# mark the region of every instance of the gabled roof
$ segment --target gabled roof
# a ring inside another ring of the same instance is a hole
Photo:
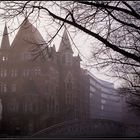
[[[2,39],[1,44],[1,49],[6,49],[10,48],[9,38],[8,33],[7,26],[5,22],[5,25]]]
[[[70,42],[66,29],[65,28],[62,38],[62,40],[61,40],[58,52],[68,52],[73,53],[73,52]]]
[[[30,23],[28,19],[27,19],[25,20],[24,20],[17,34],[16,35],[14,40],[11,46],[12,48],[16,48],[16,50],[27,50],[32,48],[36,46],[37,47],[40,49],[43,47],[44,47],[45,43],[45,41],[38,30]]]

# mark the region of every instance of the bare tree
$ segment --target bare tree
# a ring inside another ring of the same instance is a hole
[[[140,25],[140,1],[80,1],[82,2],[74,1],[29,1],[14,1],[10,2],[6,1],[1,3],[1,8],[4,12],[0,15],[4,18],[9,20],[13,20],[18,17],[25,15],[28,17],[34,16],[35,22],[41,18],[47,18],[50,24],[53,25],[53,24],[58,25],[58,27],[55,34],[51,36],[50,40],[47,41],[47,47],[52,42],[64,25],[68,24],[76,28],[86,34],[98,40],[100,44],[97,46],[93,45],[93,56],[92,65],[98,68],[108,68],[111,72],[111,76],[116,77],[123,79],[128,82],[126,84],[134,90],[139,94],[139,89],[140,83],[135,81],[136,78],[139,82],[140,76],[139,72],[140,70]],[[134,94],[134,92],[131,93]]]

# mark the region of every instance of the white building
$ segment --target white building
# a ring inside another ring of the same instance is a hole
[[[86,71],[86,75],[87,74],[89,78],[90,92],[90,117],[93,118],[109,119],[110,120],[121,121],[122,119],[122,100],[121,96],[116,92],[118,91],[114,88],[114,84],[106,81],[101,80],[97,78],[92,74],[90,72]]]

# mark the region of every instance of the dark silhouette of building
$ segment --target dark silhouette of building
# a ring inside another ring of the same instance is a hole
[[[58,51],[55,50],[55,46],[51,47],[47,47],[46,43],[41,35],[37,29],[26,19],[22,24],[16,36],[11,45],[10,46],[9,40],[7,26],[5,25],[0,51],[0,97],[2,101],[2,111],[1,128],[1,132],[10,135],[28,135],[47,127],[57,123],[69,120],[77,120],[87,119],[89,116],[89,95],[87,77],[82,71],[80,67],[80,62],[81,60],[79,56],[73,56],[73,52],[68,36],[67,32],[65,29]]]

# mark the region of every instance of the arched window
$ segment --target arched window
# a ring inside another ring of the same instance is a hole
[[[0,92],[2,93],[3,92],[7,92],[7,85],[2,83],[0,83]]]
[[[6,77],[7,75],[7,69],[0,69],[0,77]]]
[[[11,71],[11,75],[12,77],[16,77],[17,75],[17,69],[12,69]]]
[[[6,84],[3,84],[3,91],[6,92],[7,92],[7,88]]]
[[[11,86],[11,90],[12,92],[16,92],[16,84],[12,84]]]
[[[72,90],[73,88],[73,77],[71,73],[69,72],[66,77],[65,82],[65,89],[68,90]]]
[[[0,92],[3,92],[2,82],[1,84],[0,82]]]
[[[23,109],[25,113],[26,112],[28,111],[28,103],[25,101],[23,105]]]
[[[4,70],[0,69],[0,77],[3,77],[3,71]]]
[[[7,69],[4,69],[3,72],[3,77],[6,77],[7,75]]]

